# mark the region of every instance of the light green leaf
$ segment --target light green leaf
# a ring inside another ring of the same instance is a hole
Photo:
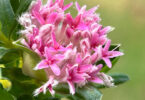
[[[101,100],[102,99],[102,95],[100,91],[97,89],[93,87],[90,86],[86,87],[88,86],[82,88],[78,88],[76,92],[76,97],[80,97],[79,96],[83,98],[79,99],[80,100]]]

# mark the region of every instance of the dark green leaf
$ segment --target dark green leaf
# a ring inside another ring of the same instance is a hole
[[[39,88],[40,84],[40,83],[27,76],[26,76],[23,74],[21,69],[17,68],[5,68],[1,71],[3,72],[3,76],[7,77],[8,79],[9,77],[9,81],[10,79],[12,83],[12,87],[10,91],[8,92],[14,95],[16,98],[17,96],[17,100],[60,100],[56,98],[54,98],[52,97],[48,91],[46,94],[44,94],[42,93],[36,97],[33,96],[33,91],[37,88]]]
[[[11,40],[15,40],[18,39],[19,35],[17,32],[21,29],[21,28],[17,21],[18,17],[19,16],[28,9],[29,6],[32,1],[33,0],[0,0],[0,20],[2,24],[2,30],[5,35],[8,39],[11,38],[13,39]]]
[[[4,64],[6,68],[7,67],[22,67],[22,60],[21,56],[22,58],[21,51],[14,49],[5,49],[7,50],[3,51],[4,52],[0,60],[0,64]]]
[[[34,95],[32,94],[33,92],[37,87],[36,83],[35,85],[34,82],[30,77],[26,76],[22,73],[21,69],[17,68],[5,68],[3,69],[2,70],[3,76],[8,78],[12,83],[12,87],[10,91],[9,92],[14,95],[14,96],[19,97],[23,95],[32,95],[30,96]]]
[[[101,100],[102,95],[100,91],[95,88],[91,86],[89,86],[87,85],[81,88],[76,88],[76,92],[75,95],[71,95],[69,92],[69,89],[67,84],[60,84],[62,85],[58,85],[55,89],[56,93],[56,97],[62,97],[60,98],[65,97],[66,97],[70,99],[71,100]]]
[[[41,93],[37,96],[33,98],[36,100],[61,100],[59,98],[53,97],[52,97],[50,93],[47,92],[46,94]]]
[[[16,99],[18,100],[35,100],[33,97],[33,96],[27,94],[25,95],[26,94],[22,95],[21,96]]]
[[[33,0],[11,0],[11,4],[15,13],[15,19],[19,19],[18,18],[19,16],[27,10],[29,6],[32,1]],[[15,21],[12,28],[12,35],[11,36],[13,39],[14,40],[18,39],[19,35],[17,32],[21,29],[21,27],[17,21],[18,20],[15,20]]]
[[[19,16],[20,15],[27,10],[29,6],[33,0],[19,0],[19,6],[18,7],[16,12],[16,16]],[[18,1],[18,0],[17,0],[17,1]]]
[[[110,75],[114,80],[115,85],[117,85],[127,82],[129,79],[128,75],[124,74],[110,74]]]
[[[2,58],[8,51],[9,50],[3,47],[0,47],[0,59],[2,59]]]
[[[6,37],[9,38],[11,33],[12,27],[15,20],[14,13],[9,0],[0,0],[0,20],[2,24],[2,30]]]
[[[0,99],[3,100],[15,100],[13,96],[10,94],[4,89],[3,88],[1,84],[0,85]]]
[[[20,4],[20,0],[10,0],[11,5],[13,9],[14,13],[16,13],[16,11],[17,11]]]

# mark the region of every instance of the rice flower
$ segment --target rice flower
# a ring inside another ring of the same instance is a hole
[[[103,84],[109,86],[113,86],[113,79],[109,76],[105,74],[100,72],[103,66],[101,63],[96,66],[96,62],[103,60],[110,69],[112,66],[110,59],[124,54],[120,52],[114,50],[108,51],[111,44],[111,40],[107,36],[108,33],[114,29],[110,26],[104,27],[100,24],[101,18],[100,20],[99,14],[96,14],[96,9],[97,11],[98,6],[92,8],[88,10],[86,9],[86,5],[82,7],[76,2],[75,4],[78,14],[73,18],[71,14],[66,12],[73,4],[72,2],[64,6],[64,0],[56,0],[53,3],[53,0],[49,0],[44,6],[41,0],[37,0],[37,1],[32,3],[29,11],[25,13],[19,18],[19,22],[25,29],[20,31],[23,35],[23,39],[21,42],[28,48],[35,52],[41,57],[41,61],[37,64],[34,70],[44,69],[47,75],[48,81],[34,92],[35,96],[42,92],[46,93],[48,89],[53,96],[56,91],[52,89],[60,83],[67,83],[69,87],[71,95],[75,94],[75,86],[83,86],[89,82],[93,82],[99,84]]]

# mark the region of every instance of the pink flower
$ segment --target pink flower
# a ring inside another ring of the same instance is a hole
[[[108,40],[108,41],[102,51],[102,58],[110,69],[112,65],[112,64],[110,60],[110,58],[113,58],[118,56],[122,56],[124,54],[118,51],[114,51],[114,50],[109,51],[109,48],[111,44],[111,40]]]
[[[46,47],[45,50],[45,55],[44,53],[45,59],[38,63],[38,64],[35,68],[35,70],[49,68],[50,67],[54,74],[58,76],[59,74],[60,76],[60,69],[58,65],[57,64],[62,58],[63,60],[63,55],[59,54],[54,55],[50,54],[49,50],[50,49]]]
[[[76,3],[76,7],[78,12],[77,16],[73,18],[71,13],[65,13],[66,10],[71,7],[73,3],[66,5],[62,4],[65,2],[62,0],[55,0],[55,2],[52,0],[48,0],[47,4],[43,5],[42,4],[41,0],[37,0],[36,2],[33,2],[30,8],[30,11],[22,15],[19,19],[20,24],[24,26],[25,29],[20,32],[24,35],[22,42],[24,45],[38,54],[42,60],[36,65],[34,69],[37,70],[44,69],[48,78],[48,82],[39,88],[34,92],[34,95],[38,95],[41,92],[46,92],[48,89],[53,96],[55,92],[52,88],[60,83],[68,83],[70,90],[70,94],[75,94],[75,85],[79,86],[83,86],[89,82],[93,82],[99,84],[106,84],[112,86],[111,83],[113,81],[107,80],[111,78],[109,78],[100,72],[103,66],[102,64],[97,65],[93,65],[100,60],[104,60],[108,67],[111,68],[112,65],[110,59],[124,54],[120,52],[113,50],[109,50],[112,41],[107,38],[107,34],[114,29],[110,26],[104,27],[99,23],[100,19],[99,15],[95,13],[98,7],[98,6],[86,11],[86,6],[80,7],[78,3]]]

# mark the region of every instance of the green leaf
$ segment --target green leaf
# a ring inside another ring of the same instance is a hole
[[[14,13],[9,0],[0,0],[0,21],[2,24],[2,30],[5,36],[8,38],[10,37],[11,32],[14,21],[15,20]]]
[[[15,100],[13,96],[10,94],[4,89],[3,88],[1,84],[0,85],[0,99],[3,100]]]
[[[124,74],[110,74],[110,75],[114,80],[115,85],[117,85],[127,82],[129,79],[128,75]]]
[[[9,50],[3,47],[0,47],[0,59],[2,59],[2,58],[8,51]]]
[[[40,87],[43,84],[39,84],[42,82],[36,81],[33,79],[27,76],[26,76],[23,74],[21,69],[19,68],[5,68],[3,69],[2,70],[3,76],[9,78],[9,79],[12,83],[12,87],[10,91],[8,92],[14,95],[16,98],[17,96],[17,100],[59,100],[59,99],[52,97],[48,91],[46,94],[44,94],[42,93],[36,97],[33,96],[33,93],[35,89]]]
[[[22,58],[21,51],[14,49],[7,49],[4,51],[0,50],[0,54],[2,52],[0,59],[0,64],[4,64],[6,68],[7,67],[22,67]],[[0,47],[1,49],[4,47]]]
[[[24,75],[21,70],[20,68],[5,68],[1,70],[3,71],[2,72],[3,76],[8,78],[12,83],[12,87],[10,91],[8,92],[10,93],[14,95],[14,96],[18,98],[19,97],[23,95],[30,95],[32,96],[33,91],[38,87],[37,84],[34,84],[34,80],[33,79],[29,77]]]
[[[36,53],[33,51],[29,49],[23,45],[18,41],[14,42],[13,41],[13,45],[14,45],[16,49],[23,51],[23,65],[22,69],[24,74],[27,75],[28,75],[38,80],[45,81],[47,80],[46,75],[43,69],[39,70],[35,71],[37,70],[34,70],[34,68],[41,60],[40,56]]]
[[[16,16],[19,16],[20,15],[27,10],[29,6],[33,0],[16,0],[18,2],[19,1],[19,5],[16,11]],[[15,4],[14,3],[14,5],[15,5]]]
[[[18,100],[35,100],[33,97],[33,96],[26,94],[22,95],[21,96],[16,99]]]
[[[123,84],[124,83],[128,81],[129,79],[128,75],[122,74],[109,74],[114,80],[114,84],[117,85]],[[106,88],[108,88],[103,85],[101,85],[93,83],[89,83],[90,86],[94,86],[94,87],[99,89]]]
[[[36,100],[61,100],[58,98],[54,97],[53,98],[51,94],[47,92],[46,94],[41,93],[37,96],[33,98]]]
[[[19,16],[27,10],[29,6],[32,1],[33,0],[11,0],[11,4],[13,9],[15,13],[15,19],[19,19],[18,18]],[[20,35],[16,33],[21,29],[21,27],[18,22],[19,21],[15,20],[14,25],[13,23],[13,27],[12,30],[13,28],[11,36],[13,39],[13,40],[17,40],[19,36]]]
[[[18,16],[19,16],[28,9],[29,6],[32,1],[33,0],[0,0],[0,21],[2,24],[2,31],[7,38],[10,39],[12,38],[12,40],[17,40],[19,36],[19,34],[17,33],[21,28],[18,22],[17,23]]]
[[[102,96],[101,92],[95,88],[90,86],[87,86],[82,88],[79,88],[77,89],[76,94],[75,93],[76,97],[81,97],[79,100],[101,100]],[[78,99],[77,100],[78,100]]]
[[[53,89],[56,91],[56,97],[62,98],[65,97],[69,98],[71,100],[101,100],[102,95],[101,92],[92,86],[87,85],[81,88],[76,88],[76,92],[75,95],[71,95],[69,92],[69,88],[67,84],[59,84],[58,86]]]
[[[2,25],[0,21],[0,46],[8,47],[8,48],[12,47],[11,41],[6,37],[2,31]]]
[[[13,9],[14,13],[16,13],[16,11],[17,11],[20,4],[20,0],[10,0],[11,5]]]

